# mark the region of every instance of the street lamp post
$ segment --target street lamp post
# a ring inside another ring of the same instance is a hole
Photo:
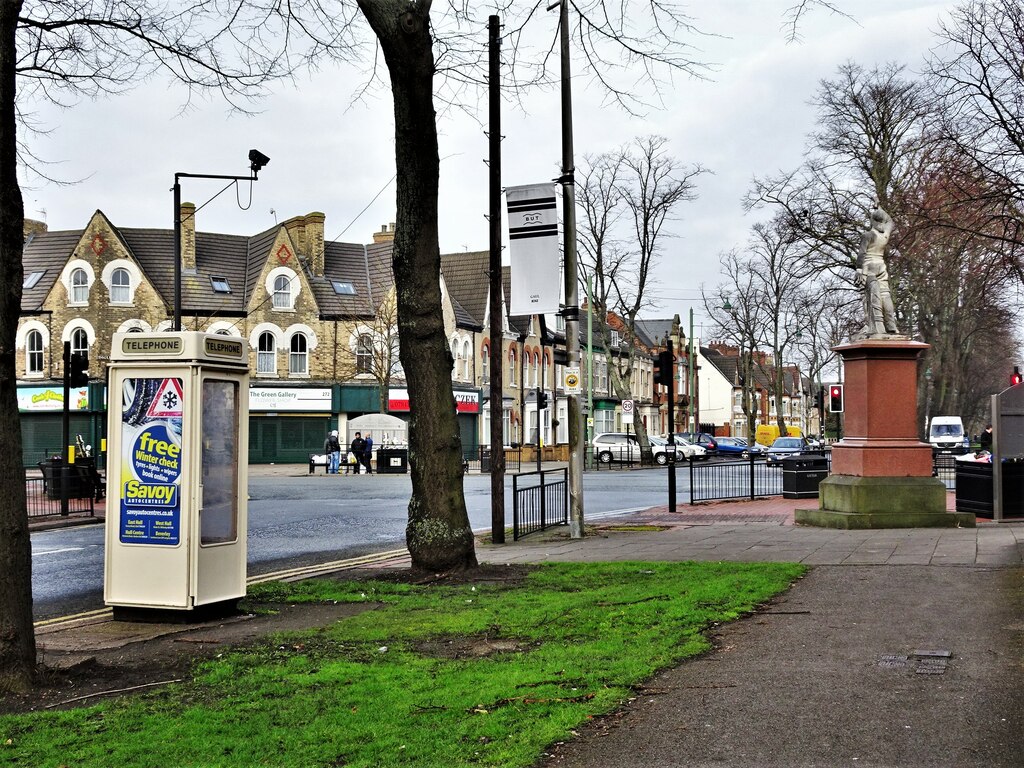
[[[180,172],[174,174],[173,196],[174,246],[174,265],[173,276],[174,286],[172,331],[181,331],[181,226],[181,192],[179,179],[184,178],[218,179],[223,180],[246,181],[258,181],[258,173],[271,159],[255,149],[250,149],[248,156],[250,163],[251,176],[245,176],[197,174]]]

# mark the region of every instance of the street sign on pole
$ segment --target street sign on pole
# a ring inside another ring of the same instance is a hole
[[[634,400],[624,400],[621,402],[622,420],[622,424],[633,424],[634,422],[633,416],[634,416]]]
[[[565,393],[572,395],[578,395],[582,393],[581,380],[581,366],[575,366],[564,368],[563,384]]]

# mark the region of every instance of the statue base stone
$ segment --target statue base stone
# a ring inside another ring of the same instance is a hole
[[[834,348],[843,356],[846,375],[845,398],[845,425],[847,436],[832,448],[832,474],[819,485],[819,510],[795,510],[796,523],[834,528],[975,527],[975,517],[971,514],[946,511],[946,491],[943,482],[932,476],[932,449],[917,439],[917,406],[916,379],[917,358],[928,345],[905,338],[887,336],[854,341]]]

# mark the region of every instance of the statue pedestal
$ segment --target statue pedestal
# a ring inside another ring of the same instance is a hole
[[[943,482],[932,476],[932,448],[917,439],[917,357],[929,346],[924,343],[889,337],[854,341],[835,348],[843,358],[846,375],[845,390],[845,437],[832,448],[832,474],[819,485],[819,508],[815,510],[797,510],[795,517],[797,523],[835,528],[974,527],[974,515],[946,511],[946,491]]]

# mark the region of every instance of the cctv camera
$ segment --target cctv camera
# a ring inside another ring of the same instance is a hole
[[[251,165],[251,169],[255,175],[266,165],[270,162],[270,158],[255,149],[251,149],[248,155]]]

